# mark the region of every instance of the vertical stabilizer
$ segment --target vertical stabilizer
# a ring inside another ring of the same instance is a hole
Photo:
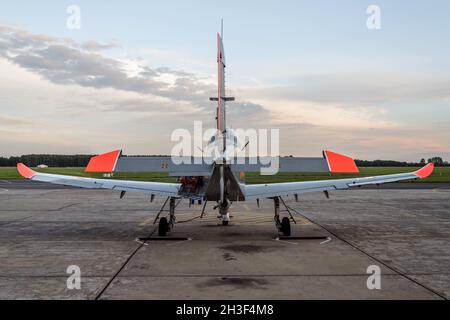
[[[224,52],[222,39],[220,34],[217,34],[217,51],[218,73],[218,102],[217,117],[218,115],[217,127],[220,132],[226,131],[226,100],[221,98],[225,97],[225,66],[226,68],[225,60],[225,56]]]
[[[223,45],[222,36],[217,32],[217,53],[218,75],[218,93],[217,98],[210,98],[211,101],[217,101],[217,129],[222,133],[226,131],[226,101],[234,101],[234,98],[230,97],[226,97],[225,90],[225,71],[226,63],[224,50]]]

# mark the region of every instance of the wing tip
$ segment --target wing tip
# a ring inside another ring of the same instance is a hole
[[[18,163],[17,165],[17,169],[20,175],[25,178],[30,179],[32,179],[37,173],[33,170],[28,167],[22,163]]]
[[[430,163],[420,169],[414,172],[417,177],[422,179],[426,178],[432,174],[434,170],[434,164],[432,163]]]

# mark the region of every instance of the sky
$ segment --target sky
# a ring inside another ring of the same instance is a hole
[[[276,128],[280,130],[280,150],[282,155],[320,156],[322,150],[332,150],[360,159],[389,159],[413,162],[436,155],[450,161],[450,1],[366,1],[362,0],[322,1],[171,1],[75,1],[16,1],[2,2],[0,14],[0,157],[33,153],[101,153],[120,148],[126,154],[169,154],[174,144],[170,139],[172,131],[178,128],[193,129],[193,121],[203,121],[205,126],[214,127],[215,105],[207,99],[216,94],[216,32],[220,31],[220,19],[224,19],[224,42],[227,64],[227,93],[236,97],[236,102],[228,104],[228,124],[235,128]],[[380,10],[380,29],[369,29],[367,8],[375,4]],[[80,9],[80,29],[68,28],[73,15],[66,10],[74,4]]]

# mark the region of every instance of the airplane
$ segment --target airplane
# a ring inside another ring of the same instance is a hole
[[[179,177],[179,183],[166,183],[78,177],[37,172],[21,163],[17,163],[17,170],[24,177],[31,180],[90,189],[108,189],[120,191],[120,199],[128,192],[138,192],[150,195],[152,202],[156,196],[167,198],[154,222],[159,220],[158,235],[165,236],[173,229],[175,222],[175,208],[181,199],[204,201],[202,216],[208,201],[216,202],[214,209],[218,209],[220,219],[223,225],[228,225],[230,220],[230,205],[236,201],[256,200],[259,205],[259,199],[269,199],[274,201],[274,222],[279,233],[287,237],[291,235],[291,220],[295,221],[284,201],[283,197],[294,196],[297,201],[300,194],[315,192],[323,192],[328,198],[330,191],[347,189],[369,185],[378,185],[397,181],[427,178],[434,170],[434,164],[430,163],[414,172],[367,177],[296,182],[256,184],[246,184],[240,181],[237,173],[258,171],[265,166],[259,158],[252,162],[248,157],[242,162],[236,161],[236,155],[229,151],[239,146],[237,134],[226,124],[226,102],[234,101],[234,98],[225,96],[225,71],[226,67],[222,33],[217,33],[217,61],[218,75],[217,96],[209,99],[217,103],[216,116],[217,134],[212,136],[209,144],[220,148],[218,155],[209,161],[192,162],[187,164],[174,164],[171,157],[137,157],[123,156],[120,149],[91,158],[85,172],[166,172],[173,176]],[[360,173],[352,158],[330,151],[324,151],[322,157],[312,158],[282,157],[278,159],[280,172],[318,172],[341,173]],[[284,205],[290,216],[281,217],[280,205]],[[159,218],[159,216],[167,204],[169,205],[168,216]]]

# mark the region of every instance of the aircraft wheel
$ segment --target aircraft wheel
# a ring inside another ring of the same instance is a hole
[[[159,222],[158,235],[161,236],[166,236],[169,228],[169,225],[166,217],[162,217]]]
[[[281,225],[281,230],[284,236],[290,236],[291,234],[291,230],[290,221],[288,217],[284,217],[282,220]]]
[[[222,223],[224,226],[228,226],[229,222],[230,221],[222,221]]]

